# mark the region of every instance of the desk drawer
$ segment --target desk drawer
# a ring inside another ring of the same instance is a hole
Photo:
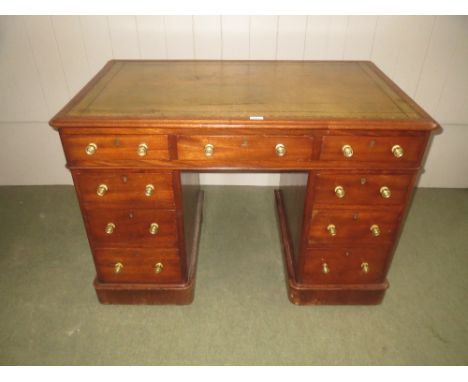
[[[315,199],[315,203],[339,205],[350,205],[354,204],[373,205],[387,205],[404,204],[410,187],[413,176],[412,174],[386,175],[371,175],[363,173],[351,174],[329,173],[320,173],[315,176],[315,185],[314,189]]]
[[[138,209],[130,207],[126,208],[98,208],[86,207],[85,211],[88,223],[90,239],[94,247],[144,247],[175,248],[177,245],[177,232],[176,215],[175,211],[168,210],[146,209]]]
[[[313,138],[304,136],[298,137],[274,136],[217,136],[198,135],[194,136],[179,136],[177,145],[178,157],[179,160],[197,161],[208,161],[212,160],[219,161],[230,161],[239,162],[255,160],[256,161],[272,161],[276,162],[287,161],[308,161],[312,159],[313,149]]]
[[[355,136],[323,136],[320,158],[321,160],[340,161],[358,161],[381,162],[388,162],[393,164],[414,163],[418,163],[423,155],[426,142],[426,137],[410,136]]]
[[[365,283],[376,283],[384,281],[385,277],[385,271],[389,253],[389,247],[378,247],[368,248],[363,247],[359,248],[348,248],[326,249],[320,248],[307,250],[305,257],[303,277],[304,282],[319,284]]]
[[[332,210],[320,209],[312,210],[312,215],[309,232],[308,244],[312,246],[317,245],[353,245],[371,244],[375,245],[392,242],[396,232],[400,219],[400,214],[399,210],[391,211],[348,209]]]
[[[102,206],[104,206],[115,203],[121,203],[140,204],[153,207],[162,208],[174,208],[173,176],[172,173],[157,173],[137,172],[125,171],[115,172],[90,170],[80,171],[72,171],[75,185],[83,203],[97,203]]]
[[[181,269],[181,265],[177,250],[171,250],[163,249],[159,250],[149,249],[99,249],[93,250],[98,278],[101,282],[118,283],[175,283],[183,281]]]
[[[62,142],[68,162],[82,161],[91,165],[95,161],[113,161],[107,165],[113,165],[117,161],[169,160],[168,143],[167,135],[62,135]]]

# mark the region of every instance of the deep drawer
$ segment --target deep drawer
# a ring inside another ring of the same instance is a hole
[[[152,173],[128,171],[115,172],[90,170],[72,170],[75,186],[83,203],[99,203],[100,207],[115,203],[119,203],[140,204],[148,207],[165,208],[174,208],[173,173]]]
[[[176,215],[175,211],[151,209],[140,209],[129,206],[126,208],[85,208],[85,213],[88,225],[89,237],[92,244],[96,247],[142,247],[175,248],[177,245],[177,230]]]
[[[389,247],[385,246],[384,247],[362,248],[342,248],[326,249],[320,248],[307,250],[304,261],[303,281],[314,284],[373,283],[383,282],[385,278],[385,271],[389,253]]]
[[[339,205],[348,205],[357,204],[370,205],[392,205],[405,203],[407,195],[410,190],[411,182],[413,175],[384,175],[354,174],[320,173],[315,176],[315,185],[314,189],[315,203]]]
[[[164,249],[160,250],[148,249],[97,249],[93,251],[94,253],[95,263],[99,281],[103,282],[118,283],[172,283],[183,282],[180,259],[177,250],[170,250]]]

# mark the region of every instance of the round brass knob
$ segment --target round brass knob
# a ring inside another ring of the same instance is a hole
[[[384,186],[380,188],[380,193],[383,198],[387,199],[391,197],[391,193],[390,189],[386,186]]]
[[[276,155],[280,157],[284,156],[286,153],[286,149],[285,145],[280,143],[281,144],[277,144],[275,148]]]
[[[345,195],[345,191],[343,187],[341,186],[336,186],[334,190],[337,197],[339,198],[343,198]]]
[[[322,273],[324,274],[328,274],[330,271],[330,269],[327,263],[323,263],[322,266]]]
[[[393,154],[396,158],[400,158],[403,157],[404,153],[404,149],[399,145],[394,145],[391,150]]]
[[[142,157],[147,155],[148,147],[148,145],[144,143],[140,143],[137,149],[137,154]]]
[[[108,223],[105,229],[106,234],[110,235],[111,234],[113,233],[116,227],[114,223],[110,222],[111,223]]]
[[[149,231],[151,235],[155,235],[157,234],[159,229],[159,225],[156,223],[151,223],[149,227]]]
[[[353,155],[353,150],[351,146],[349,145],[344,145],[342,148],[342,152],[345,157],[348,158],[352,157]]]
[[[367,262],[363,262],[361,265],[361,268],[363,272],[367,274],[369,271],[369,264]]]
[[[213,156],[214,152],[214,145],[212,144],[206,144],[204,147],[204,152],[205,156],[209,157]]]
[[[87,155],[94,155],[96,153],[98,146],[97,148],[97,144],[93,143],[90,143],[86,146],[85,151]]]
[[[370,227],[370,230],[373,236],[378,237],[376,236],[380,236],[381,232],[380,227],[377,225],[375,224]]]
[[[124,267],[122,263],[121,262],[117,262],[114,266],[114,273],[117,274],[121,273]]]
[[[96,191],[97,195],[101,197],[105,195],[108,190],[108,186],[105,184],[101,184],[97,187]]]
[[[336,226],[334,224],[330,224],[327,226],[327,230],[331,237],[332,236],[336,236],[337,232],[336,231]]]
[[[161,263],[159,262],[154,265],[154,272],[157,274],[161,273],[163,271],[164,267],[165,266]]]
[[[145,195],[148,197],[152,196],[154,192],[155,188],[154,185],[150,184],[149,184],[145,186]]]

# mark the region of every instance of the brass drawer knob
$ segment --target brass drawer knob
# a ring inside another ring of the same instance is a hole
[[[286,149],[285,145],[280,143],[281,144],[277,144],[275,148],[276,155],[280,157],[284,156],[286,153]]]
[[[121,262],[117,262],[114,266],[114,273],[117,274],[118,274],[122,272],[124,267],[122,263]]]
[[[380,193],[383,198],[388,199],[391,197],[391,193],[390,189],[386,186],[384,186],[380,188]]]
[[[327,226],[327,230],[330,236],[336,236],[337,232],[336,231],[336,226],[334,224],[330,224]]]
[[[370,269],[369,268],[369,264],[367,262],[363,262],[361,265],[361,268],[363,272],[367,274],[368,273]]]
[[[330,269],[327,263],[323,263],[322,266],[322,272],[323,274],[327,274],[330,273]]]
[[[105,229],[106,234],[110,235],[111,234],[113,233],[116,227],[114,223],[110,222],[111,223],[108,223]]]
[[[163,271],[164,267],[165,266],[161,263],[159,262],[154,265],[154,272],[157,274],[161,273]]]
[[[213,156],[214,152],[214,145],[212,144],[206,144],[204,147],[204,153],[206,157],[210,157]]]
[[[404,149],[399,145],[394,145],[391,150],[393,154],[396,158],[400,158],[403,157],[404,153]]]
[[[352,147],[349,145],[344,145],[342,148],[342,152],[345,157],[348,158],[352,157],[354,152],[353,151]]]
[[[334,190],[337,197],[339,198],[343,198],[345,195],[345,191],[343,187],[341,186],[336,186]]]
[[[90,155],[94,155],[96,153],[98,146],[97,148],[97,144],[93,143],[89,143],[86,147],[85,150],[86,154],[92,156]]]
[[[148,145],[144,143],[140,143],[137,149],[137,154],[142,157],[147,155],[148,147]]]
[[[378,237],[376,236],[380,236],[381,232],[380,227],[377,225],[375,224],[370,227],[370,230],[373,236]]]
[[[96,194],[101,197],[105,195],[108,190],[108,186],[105,184],[101,184],[97,187],[96,192]]]
[[[149,227],[149,232],[151,235],[155,235],[157,234],[159,229],[159,225],[156,223],[151,223]]]
[[[154,185],[150,184],[149,184],[145,186],[145,195],[148,197],[152,196],[154,192],[155,188]]]

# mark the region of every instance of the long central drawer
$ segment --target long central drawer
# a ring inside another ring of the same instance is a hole
[[[197,135],[179,136],[177,146],[178,160],[201,161],[206,161],[215,160],[241,162],[252,160],[261,161],[311,161],[313,153],[313,137],[303,136],[298,137],[284,136],[255,136]]]

